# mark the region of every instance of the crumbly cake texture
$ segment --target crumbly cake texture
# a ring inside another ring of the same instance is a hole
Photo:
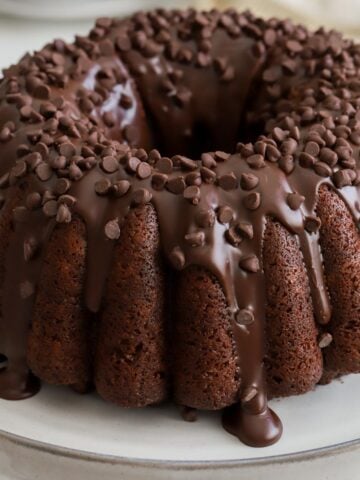
[[[125,20],[100,18],[87,37],[77,36],[73,45],[57,40],[5,71],[0,86],[0,298],[1,302],[0,351],[4,360],[0,376],[0,397],[8,399],[27,398],[39,389],[39,379],[85,391],[93,384],[101,397],[127,407],[155,404],[171,397],[183,407],[184,418],[195,420],[194,409],[224,409],[223,426],[249,445],[264,446],[276,442],[283,431],[280,420],[267,404],[268,397],[303,393],[342,374],[360,371],[360,242],[359,238],[360,46],[333,31],[310,31],[287,20],[265,20],[236,10],[201,12],[192,10],[140,12]]]

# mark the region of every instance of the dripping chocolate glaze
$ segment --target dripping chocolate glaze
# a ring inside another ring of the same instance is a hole
[[[241,378],[239,402],[224,411],[223,427],[249,445],[264,446],[276,442],[282,433],[281,420],[268,408],[264,369],[265,279],[262,264],[262,241],[267,218],[276,218],[298,238],[307,270],[316,320],[326,327],[332,313],[324,278],[316,212],[317,191],[323,184],[338,191],[358,223],[360,215],[358,158],[360,139],[358,84],[359,48],[333,31],[310,33],[303,27],[274,19],[266,21],[236,11],[199,13],[191,10],[183,12],[160,11],[138,14],[124,21],[100,19],[87,38],[77,37],[73,46],[57,41],[8,70],[0,86],[1,185],[4,196],[4,213],[16,187],[24,189],[14,211],[14,228],[7,253],[0,325],[0,350],[9,360],[0,375],[0,396],[9,399],[24,398],[37,392],[40,384],[29,374],[26,359],[27,332],[31,321],[31,309],[41,271],[42,254],[57,222],[66,222],[79,215],[87,225],[87,264],[84,294],[86,308],[95,313],[100,309],[105,283],[111,265],[113,248],[130,208],[152,202],[158,214],[162,250],[171,265],[180,270],[196,264],[215,274],[227,297]],[[251,143],[235,145],[247,131],[264,133]],[[24,244],[28,250],[34,244],[36,252],[24,255]],[[151,149],[156,144],[167,157]],[[216,150],[200,155],[205,150]]]

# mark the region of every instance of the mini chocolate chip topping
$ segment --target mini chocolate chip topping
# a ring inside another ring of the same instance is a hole
[[[231,207],[227,206],[221,206],[223,207],[219,207],[217,214],[218,219],[220,223],[225,224],[230,223],[233,218],[234,214],[234,212]]]
[[[180,248],[181,247],[174,247],[174,248],[171,252],[169,257],[172,264],[177,270],[180,270],[184,268],[185,264],[185,256],[183,252]]]
[[[289,206],[292,210],[298,210],[303,203],[305,199],[305,197],[297,193],[291,193],[287,195],[287,202]]]
[[[23,247],[24,255],[24,260],[27,262],[34,258],[38,248],[38,243],[35,238],[30,236],[26,239],[25,239]]]
[[[304,218],[304,226],[307,232],[312,233],[318,231],[321,225],[321,219],[315,216],[309,216]]]
[[[55,217],[57,214],[57,208],[58,208],[56,200],[50,200],[43,204],[42,210],[46,217]]]
[[[324,333],[320,336],[318,344],[321,349],[322,347],[322,349],[327,347],[332,343],[333,339],[332,335],[329,333]]]
[[[104,229],[105,235],[109,240],[116,240],[120,238],[120,228],[118,219],[114,219],[107,222]]]
[[[259,182],[259,178],[255,175],[251,173],[242,173],[240,182],[241,186],[244,190],[251,190],[257,186]]]
[[[112,186],[111,185],[111,190],[114,194],[117,197],[121,197],[125,195],[130,191],[131,185],[129,181],[127,180],[120,180],[115,182],[114,182]]]
[[[259,259],[254,255],[251,255],[240,259],[239,264],[240,267],[244,270],[250,273],[257,273],[260,269]]]
[[[237,188],[238,184],[238,180],[234,172],[233,172],[222,175],[219,179],[218,182],[219,182],[219,186],[225,190],[233,190]]]
[[[209,208],[210,209],[199,209],[199,210],[196,214],[196,222],[199,227],[205,228],[209,228],[214,226],[216,218],[216,214],[215,214],[214,210]]]
[[[144,188],[139,188],[133,192],[133,203],[136,205],[142,205],[150,202],[151,201],[152,195],[150,191]]]
[[[258,192],[253,192],[246,195],[243,200],[243,203],[246,208],[250,210],[254,210],[258,209],[261,203],[261,194]]]
[[[205,233],[202,231],[196,231],[198,232],[189,233],[185,235],[185,240],[190,246],[195,247],[199,247],[204,245],[205,243]]]
[[[251,325],[255,320],[253,312],[249,309],[242,309],[237,312],[237,313],[235,317],[236,321],[237,324],[247,326],[247,325]]]
[[[201,192],[199,187],[194,185],[192,186],[190,186],[186,187],[183,193],[185,199],[189,200],[192,204],[196,205],[199,203],[200,199]]]
[[[34,295],[35,291],[35,288],[33,284],[29,281],[25,281],[20,284],[20,294],[21,298],[25,300],[26,299]]]
[[[106,178],[103,178],[95,183],[95,192],[100,195],[105,195],[109,192],[112,185],[110,180]]]

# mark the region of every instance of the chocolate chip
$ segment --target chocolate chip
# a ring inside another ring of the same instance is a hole
[[[114,219],[107,222],[104,229],[105,233],[105,236],[110,240],[116,240],[120,238],[120,228],[119,224],[118,219]]]
[[[195,171],[195,172],[188,173],[185,177],[185,181],[188,186],[194,185],[199,186],[202,184],[202,180],[201,175],[199,171]]]
[[[185,406],[181,407],[181,415],[184,421],[189,422],[195,422],[197,419],[197,410],[198,409]]]
[[[42,209],[44,214],[48,217],[55,217],[57,214],[57,207],[58,209],[57,202],[54,200],[49,200],[43,205]]]
[[[173,178],[169,180],[168,181],[166,187],[169,191],[175,194],[182,194],[186,187],[185,181],[183,175],[179,177]]]
[[[214,153],[214,157],[217,162],[223,162],[227,160],[230,156],[231,155],[227,153],[222,151],[217,151]]]
[[[294,53],[298,53],[302,51],[303,47],[302,46],[298,41],[289,39],[291,40],[286,41],[286,45],[287,49]]]
[[[333,339],[332,335],[329,333],[325,333],[321,334],[319,340],[318,345],[321,349],[327,347],[332,343]]]
[[[216,178],[216,173],[212,170],[206,167],[201,167],[200,170],[201,177],[204,182],[208,184],[212,184],[215,182]]]
[[[109,39],[106,39],[99,42],[99,50],[101,55],[109,57],[113,55],[114,55],[115,51],[113,42]]]
[[[241,325],[246,326],[250,325],[255,322],[253,321],[255,320],[254,313],[249,309],[241,309],[236,313],[235,318],[235,320],[238,325]]]
[[[57,157],[56,157],[51,160],[50,161],[51,167],[57,170],[65,169],[65,168],[67,164],[67,158],[61,155]]]
[[[197,164],[195,161],[184,156],[178,155],[177,155],[172,158],[174,164],[178,164],[182,169],[189,170],[194,170],[197,168]]]
[[[194,185],[195,186],[190,186],[186,187],[183,193],[184,198],[188,200],[193,204],[196,205],[199,203],[200,199],[200,195],[201,193],[199,187]]]
[[[71,181],[65,178],[60,178],[58,179],[57,179],[55,184],[54,191],[57,195],[62,195],[66,193],[67,193],[71,186]]]
[[[8,141],[12,138],[12,134],[10,129],[7,127],[3,127],[0,132],[0,142],[4,143]]]
[[[29,281],[25,281],[21,283],[20,284],[20,288],[19,286],[20,294],[21,298],[25,300],[26,299],[34,295],[35,291],[35,288],[33,284]]]
[[[41,204],[43,205],[47,202],[51,200],[56,200],[56,198],[55,194],[51,191],[47,189],[43,192],[42,197]]]
[[[83,173],[79,167],[74,163],[72,163],[69,167],[69,176],[71,180],[79,181],[83,176]]]
[[[27,169],[27,164],[26,162],[22,160],[18,160],[15,165],[11,170],[11,175],[12,175],[17,178],[20,178],[26,175]]]
[[[116,119],[115,115],[111,112],[109,111],[107,111],[103,113],[102,118],[104,123],[108,128],[112,128],[116,123]]]
[[[106,178],[104,178],[102,179],[97,181],[94,186],[95,192],[99,195],[105,195],[109,192],[112,185],[110,180]]]
[[[274,66],[264,70],[262,77],[265,82],[269,83],[273,83],[280,79],[280,78],[282,74],[281,68],[277,67],[278,66]]]
[[[50,97],[50,93],[51,91],[49,86],[44,84],[39,84],[41,85],[36,86],[32,93],[33,93],[34,97],[40,99],[44,100],[48,100]]]
[[[305,197],[297,193],[289,193],[287,196],[287,203],[290,208],[295,211],[296,210],[298,210],[303,203],[305,199]]]
[[[50,166],[46,163],[41,163],[36,167],[35,172],[40,181],[46,181],[50,179],[53,173],[53,172]]]
[[[248,144],[238,143],[237,146],[237,152],[238,152],[245,158],[246,158],[254,154],[254,148],[253,144],[249,143]]]
[[[319,175],[323,177],[327,177],[332,175],[332,170],[330,166],[327,163],[323,162],[316,162],[314,166],[314,171]]]
[[[167,157],[163,157],[159,159],[156,164],[156,169],[160,172],[165,174],[169,174],[172,172],[173,168],[173,163],[171,159]]]
[[[234,172],[230,172],[228,173],[223,175],[219,177],[218,181],[221,188],[227,191],[235,189],[238,187],[238,180]]]
[[[248,209],[251,210],[255,210],[260,207],[261,201],[261,197],[260,193],[256,192],[252,192],[250,193],[244,197],[243,202],[244,206]]]
[[[288,175],[294,170],[295,166],[294,160],[292,156],[293,155],[286,155],[282,157],[281,157],[279,161],[279,167]]]
[[[49,154],[49,147],[43,142],[39,142],[35,147],[34,151],[40,153],[40,154],[43,159],[47,159],[47,158]]]
[[[247,239],[252,239],[254,235],[253,227],[250,223],[242,221],[239,221],[236,225],[236,229],[239,234],[243,237]]]
[[[110,156],[106,156],[102,159],[101,164],[102,169],[107,173],[113,173],[118,170],[119,164],[117,159],[113,156],[109,155]]]
[[[199,209],[196,214],[195,218],[198,226],[204,228],[209,228],[214,226],[215,221],[216,217],[215,213],[213,209],[209,208],[210,209]]]
[[[132,198],[134,205],[142,205],[146,204],[150,202],[152,198],[152,193],[151,195],[150,191],[145,188],[139,188],[133,192],[133,196]]]
[[[239,246],[243,239],[242,238],[239,234],[237,230],[234,226],[230,226],[230,228],[229,229],[225,231],[225,237],[226,239],[232,246],[237,247]]]
[[[291,155],[295,153],[297,149],[298,143],[295,139],[291,138],[289,138],[284,141],[281,144],[280,150],[283,155]]]
[[[342,188],[346,186],[350,186],[352,184],[352,180],[348,170],[339,170],[332,174],[332,179],[334,183],[337,188]]]
[[[277,36],[276,31],[272,29],[268,29],[264,31],[263,38],[264,42],[267,46],[271,46],[275,43]]]
[[[124,109],[127,110],[131,108],[133,104],[133,102],[132,98],[128,95],[124,93],[122,93],[119,101],[119,105]]]
[[[72,216],[69,208],[65,203],[61,203],[58,208],[57,214],[56,217],[56,221],[59,223],[70,223],[72,218]]]
[[[126,169],[131,173],[135,173],[139,164],[141,163],[140,159],[136,158],[138,157],[131,156],[133,157],[128,158],[126,164]]]
[[[154,190],[156,190],[160,191],[164,189],[166,185],[168,178],[169,177],[165,174],[161,173],[154,173],[152,176],[152,186]]]
[[[31,192],[33,193],[28,194],[25,202],[26,206],[29,210],[33,210],[40,207],[41,205],[41,201],[42,201],[40,193],[36,192]]]
[[[320,154],[320,160],[325,163],[331,167],[333,167],[337,164],[338,160],[338,154],[329,148],[325,147],[321,149]]]
[[[185,235],[185,240],[190,246],[195,247],[199,247],[204,245],[205,243],[205,234],[203,231],[200,231],[191,233]]]
[[[185,264],[185,256],[183,252],[180,247],[174,247],[169,256],[170,261],[173,266],[178,270],[182,270],[184,268]]]
[[[202,165],[208,169],[210,169],[215,168],[217,164],[216,161],[212,155],[208,153],[203,153],[201,156]]]
[[[271,162],[277,162],[281,156],[281,154],[280,152],[275,146],[271,145],[267,145],[266,152],[266,159]]]
[[[145,179],[151,176],[152,170],[151,166],[146,162],[143,162],[139,163],[136,170],[137,176],[141,179]]]
[[[234,216],[234,213],[232,209],[228,206],[222,206],[221,208],[220,206],[217,212],[217,216],[220,223],[225,224],[230,223],[232,220]]]
[[[318,143],[317,143],[313,141],[310,141],[306,143],[305,148],[305,152],[309,154],[310,155],[315,156],[315,157],[319,155],[320,151],[320,147],[319,147]]]
[[[120,34],[115,40],[115,44],[118,49],[122,52],[125,52],[130,50],[131,48],[131,41],[128,35],[124,34]]]
[[[301,152],[299,156],[299,162],[301,166],[305,168],[309,168],[313,166],[315,164],[316,160],[313,156],[305,152]]]
[[[34,258],[38,248],[38,244],[35,238],[31,236],[30,237],[24,240],[23,250],[24,254],[24,258],[25,262],[27,262]]]
[[[244,270],[250,273],[257,273],[260,269],[260,265],[258,257],[254,255],[249,255],[249,256],[242,258],[239,262],[239,266]]]
[[[249,166],[254,169],[257,169],[264,168],[266,164],[265,163],[264,158],[262,155],[258,154],[254,154],[246,158],[246,161]]]
[[[121,197],[125,195],[130,189],[131,185],[129,181],[127,180],[119,180],[115,182],[114,183],[111,188],[112,191],[116,197]]]
[[[63,203],[70,207],[72,207],[76,204],[77,200],[74,196],[67,194],[63,194],[65,195],[61,195],[58,199],[58,204],[62,204]]]
[[[245,190],[251,190],[256,187],[259,183],[259,179],[255,174],[249,173],[242,173],[241,176],[240,183],[241,187]]]
[[[278,142],[283,142],[286,138],[287,135],[286,132],[279,127],[275,127],[272,132],[272,135],[275,141]]]
[[[310,233],[314,233],[319,230],[320,226],[321,226],[321,222],[320,218],[312,216],[306,216],[304,220],[304,229]]]

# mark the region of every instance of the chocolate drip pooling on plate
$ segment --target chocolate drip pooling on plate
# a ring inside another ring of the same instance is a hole
[[[276,219],[298,238],[309,278],[312,299],[317,322],[326,328],[332,314],[318,245],[320,221],[316,214],[317,192],[321,186],[336,190],[344,200],[357,223],[360,217],[359,186],[360,103],[357,96],[360,48],[335,32],[309,33],[304,27],[273,19],[266,22],[247,13],[184,11],[139,13],[127,20],[100,19],[88,37],[78,37],[72,46],[58,40],[6,71],[0,87],[1,186],[4,212],[13,213],[15,226],[7,253],[0,334],[0,352],[7,356],[7,365],[0,374],[0,397],[9,399],[24,398],[37,392],[39,385],[26,366],[26,338],[31,319],[31,308],[41,272],[42,255],[56,223],[67,223],[80,216],[87,228],[87,262],[84,298],[88,311],[99,312],[115,244],[130,208],[153,203],[158,216],[162,249],[170,265],[180,271],[193,264],[212,272],[222,285],[232,316],[232,328],[241,377],[238,403],[224,411],[223,427],[249,445],[264,446],[276,442],[282,433],[281,422],[268,406],[264,369],[265,280],[262,262],[262,243],[268,217]],[[244,130],[264,131],[253,143],[237,143]],[[23,191],[15,205],[7,205],[17,187]],[[154,141],[162,148],[155,151]]]

